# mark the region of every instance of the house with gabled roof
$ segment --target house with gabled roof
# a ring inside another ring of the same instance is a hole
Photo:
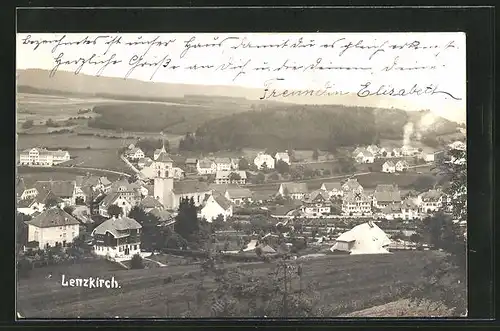
[[[228,171],[233,170],[233,163],[231,159],[232,158],[224,157],[218,157],[214,159],[214,162],[216,166],[216,171]]]
[[[274,169],[275,167],[275,160],[271,155],[261,152],[259,152],[257,156],[254,159],[254,165],[259,169],[263,169],[264,167],[268,169]]]
[[[396,171],[396,167],[394,163],[395,162],[390,161],[386,161],[382,166],[382,172],[387,173],[394,173]]]
[[[443,205],[443,199],[444,195],[442,191],[438,189],[432,189],[423,193],[418,196],[418,200],[420,203],[420,213],[431,213],[435,212],[440,209]]]
[[[356,162],[361,163],[374,163],[375,157],[375,155],[365,149],[364,149],[358,153],[355,157]]]
[[[117,217],[113,216],[96,227],[91,234],[94,239],[93,251],[96,255],[122,259],[127,258],[131,258],[136,254],[140,254],[141,250],[140,246],[141,244],[141,231],[142,227],[140,223],[133,219],[128,217],[122,216]]]
[[[137,160],[141,159],[145,157],[144,153],[140,148],[136,147],[133,148],[125,152],[125,156],[129,159],[133,160]]]
[[[373,144],[369,146],[366,149],[366,150],[374,155],[378,155],[378,154],[380,150],[380,149],[377,145],[373,145]]]
[[[287,151],[285,152],[278,152],[276,153],[274,159],[275,157],[276,162],[280,161],[280,160],[288,164],[291,164],[290,157]]]
[[[409,167],[408,162],[407,164],[406,160],[401,160],[397,162],[395,166],[395,170],[399,172],[403,172],[407,170]]]
[[[418,205],[414,199],[409,197],[407,197],[401,204],[401,218],[404,220],[411,220],[420,218],[420,215]]]
[[[65,246],[79,236],[79,227],[80,223],[72,216],[57,206],[54,206],[42,212],[29,221],[25,222],[28,227],[28,242],[39,242],[38,248],[44,249],[48,246],[53,247],[60,244],[64,247]]]
[[[385,219],[390,220],[402,218],[401,208],[401,204],[402,203],[399,202],[395,203],[391,203],[387,205],[382,208],[381,213]]]
[[[321,185],[320,189],[326,191],[328,194],[330,198],[336,197],[340,197],[343,195],[343,191],[342,186],[340,182],[326,182]]]
[[[331,251],[341,251],[349,253],[352,255],[361,254],[389,254],[388,247],[391,243],[391,241],[385,232],[379,228],[376,224],[370,221],[354,227],[350,230],[343,233],[335,239],[335,244],[331,247]]]
[[[34,184],[34,188],[35,187],[39,193],[44,192],[50,191],[58,198],[62,199],[66,205],[74,205],[75,201],[73,200],[73,196],[75,181],[59,180],[56,181],[52,180],[47,181],[39,181]]]
[[[308,217],[318,217],[325,214],[329,214],[331,211],[331,206],[330,197],[328,193],[324,190],[319,189],[319,190],[314,191],[307,195],[303,200],[302,212]]]
[[[147,213],[154,209],[158,209],[160,210],[164,208],[163,206],[158,200],[151,196],[145,196],[140,203],[139,206],[140,207]]]
[[[224,221],[228,221],[226,220],[233,215],[233,209],[231,201],[222,195],[215,193],[210,196],[205,203],[200,213],[201,217],[205,219],[208,222],[212,222],[220,215],[222,215]]]
[[[364,189],[358,181],[357,178],[348,178],[348,180],[344,183],[342,185],[342,189],[344,192],[344,194],[348,192],[362,193],[364,190]]]
[[[309,191],[306,183],[305,183],[286,182],[288,183],[281,183],[278,191],[278,195],[286,198],[288,197],[295,200],[302,200],[308,192]]]

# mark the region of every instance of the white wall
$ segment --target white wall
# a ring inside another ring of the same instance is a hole
[[[73,242],[74,238],[79,237],[79,225],[61,226],[45,228],[39,228],[32,225],[28,225],[28,242],[33,241],[39,241],[39,249],[44,249],[47,243],[50,246],[55,246],[56,242],[62,243],[64,240],[68,243]]]

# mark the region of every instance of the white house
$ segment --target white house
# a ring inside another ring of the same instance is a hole
[[[293,183],[291,182],[287,183],[281,183],[277,194],[283,197],[290,197],[291,199],[298,200],[302,200],[308,192],[308,188],[306,183]]]
[[[331,213],[331,206],[330,197],[328,193],[324,190],[320,189],[312,192],[308,197],[303,200],[302,210],[306,217],[318,217],[327,214]]]
[[[409,167],[408,163],[404,160],[401,160],[396,163],[395,168],[396,171],[401,172],[406,171]]]
[[[108,256],[112,258],[126,259],[130,259],[136,254],[140,254],[141,250],[140,248],[141,242],[140,234],[142,226],[134,219],[126,217],[112,217],[99,225],[91,233],[94,239],[94,243],[93,250],[94,254],[101,256]]]
[[[269,169],[274,169],[275,167],[275,161],[273,157],[271,155],[260,152],[255,158],[254,161],[255,166],[259,169],[261,169],[265,166]]]
[[[366,150],[374,155],[378,155],[379,154],[380,148],[376,145],[371,145],[367,147]]]
[[[157,200],[154,198],[150,196],[146,196],[141,202],[139,205],[146,213],[148,213],[152,210],[154,209],[161,210],[163,209],[163,205]]]
[[[401,148],[396,148],[392,149],[391,155],[394,157],[399,157],[403,155],[403,152]]]
[[[335,244],[331,247],[331,251],[341,251],[350,253],[351,255],[360,254],[386,254],[390,252],[386,249],[391,243],[391,241],[385,232],[376,225],[372,221],[355,226],[350,230],[341,234],[336,240]]]
[[[280,160],[288,164],[290,164],[290,158],[288,152],[277,152],[275,155],[275,161],[278,162]]]
[[[153,162],[153,160],[152,159],[148,157],[146,157],[139,159],[137,162],[137,166],[140,168],[149,167]]]
[[[16,192],[16,197],[20,200],[33,198],[37,196],[38,192],[36,188],[27,186],[23,178],[21,177],[17,177],[16,180],[16,184],[15,188]]]
[[[242,171],[236,170],[233,171],[229,170],[219,170],[216,172],[215,183],[216,184],[238,184],[242,185],[246,184],[247,177],[246,175],[246,171]]]
[[[74,217],[58,207],[51,207],[29,221],[25,222],[28,226],[28,242],[39,242],[39,249],[44,249],[48,246],[53,247],[60,243],[64,248],[69,243],[79,236],[79,222]]]
[[[344,191],[344,195],[347,192],[363,193],[364,189],[363,188],[356,178],[349,178],[342,186],[342,190]]]
[[[366,150],[364,150],[360,152],[355,156],[355,160],[359,163],[374,163],[375,158],[374,154]]]
[[[51,200],[55,201],[59,207],[64,208],[65,204],[63,200],[57,197],[50,191],[43,191],[35,197],[18,201],[17,206],[17,211],[23,214],[32,216],[35,213],[44,211],[48,201]]]
[[[459,141],[455,141],[455,142],[449,144],[448,147],[449,149],[456,150],[460,150],[465,151],[466,149],[466,144],[463,142]]]
[[[345,193],[344,194],[342,200],[342,213],[345,215],[372,215],[371,204],[371,200],[368,196],[362,193],[350,191]]]
[[[229,171],[233,169],[233,163],[231,159],[226,157],[227,158],[215,158],[214,162],[216,166],[216,171]]]
[[[407,198],[402,202],[401,207],[401,218],[404,220],[411,220],[420,218],[420,215],[418,210],[418,206],[414,199],[408,198]]]
[[[396,167],[394,163],[391,161],[386,161],[382,166],[382,172],[389,173],[394,173],[396,171]]]
[[[433,153],[424,153],[423,151],[422,155],[422,159],[426,162],[434,162],[435,160],[435,154]]]
[[[330,199],[334,197],[341,197],[343,194],[342,186],[340,182],[330,182],[328,183],[323,183],[320,188],[322,190],[326,191],[328,194],[330,198]]]
[[[205,204],[200,213],[202,218],[204,218],[207,222],[211,222],[216,219],[219,215],[223,216],[224,221],[228,221],[226,220],[233,215],[233,208],[230,200],[223,196],[218,194],[212,194],[207,200]]]
[[[44,166],[50,166],[62,163],[70,160],[70,155],[68,151],[58,150],[49,150],[42,148],[30,148],[32,149],[27,149],[21,152],[19,156],[19,165]]]
[[[215,162],[211,160],[207,159],[197,160],[196,170],[197,168],[197,173],[200,175],[208,175],[215,174],[217,170],[217,167]]]
[[[227,188],[225,192],[224,196],[228,199],[234,204],[238,206],[242,205],[246,203],[251,203],[253,200],[253,192],[246,188]]]
[[[432,189],[419,195],[420,207],[420,212],[425,213],[432,213],[436,211],[442,207],[443,203],[443,195],[441,191],[436,189]]]
[[[127,215],[133,207],[133,206],[129,200],[119,192],[109,193],[100,203],[99,206],[99,214],[104,217],[109,217],[108,208],[112,205],[116,205],[121,208],[124,215]]]
[[[382,212],[381,212],[385,219],[390,220],[392,220],[402,218],[401,205],[400,203],[391,203],[382,208]]]
[[[132,160],[139,160],[145,157],[144,153],[140,148],[136,147],[133,148],[133,149],[126,151],[126,157]]]
[[[401,155],[404,156],[413,156],[418,154],[418,149],[414,147],[408,146],[403,146],[401,149]]]

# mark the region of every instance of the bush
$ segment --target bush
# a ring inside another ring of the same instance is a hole
[[[34,123],[33,120],[29,120],[25,121],[22,125],[22,128],[25,129],[29,129],[29,128],[33,127]]]
[[[144,265],[142,257],[138,254],[136,254],[132,257],[131,261],[131,265],[130,268],[133,269],[144,269]]]

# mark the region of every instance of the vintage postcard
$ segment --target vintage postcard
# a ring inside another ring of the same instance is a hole
[[[466,37],[464,33],[302,33],[174,34],[17,34],[17,113],[16,244],[17,281],[16,318],[74,318],[365,317],[467,316],[466,244],[467,215],[466,110]]]

